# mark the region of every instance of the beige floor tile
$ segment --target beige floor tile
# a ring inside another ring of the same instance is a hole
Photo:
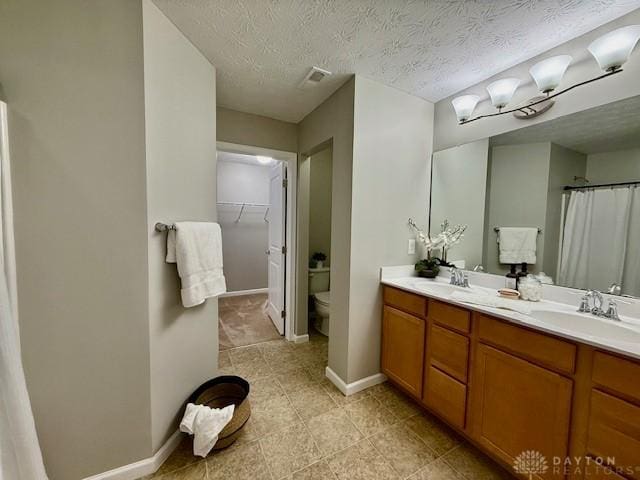
[[[308,372],[312,379],[316,382],[322,382],[326,377],[326,369],[327,365],[325,361],[321,362],[314,363],[306,364],[302,367]]]
[[[304,468],[320,459],[321,454],[312,437],[306,428],[303,423],[299,423],[272,434],[268,435],[260,440],[261,447],[273,478],[277,480]]]
[[[349,404],[344,407],[350,418],[359,430],[367,437],[375,434],[387,427],[397,422],[396,417],[374,397],[366,397],[359,401]]]
[[[252,442],[262,437],[263,435],[258,428],[252,415],[247,421],[243,427],[238,437],[233,445],[240,445]]]
[[[457,472],[442,459],[438,459],[424,467],[415,474],[411,476],[408,480],[465,480],[463,476]]]
[[[275,373],[284,373],[300,368],[300,364],[293,350],[286,349],[271,351],[268,350],[264,355],[265,360]]]
[[[242,377],[251,382],[261,378],[273,375],[273,373],[268,364],[262,359],[255,359],[233,364],[232,370],[233,374]]]
[[[398,424],[387,429],[373,436],[369,439],[378,452],[388,461],[399,475],[404,478],[416,472],[421,468],[436,459],[437,455],[431,450],[415,435],[406,427],[402,424]]]
[[[463,475],[470,480],[483,480],[512,479],[513,477],[507,473],[504,469],[473,447],[463,444],[442,457],[452,468]]]
[[[335,476],[330,469],[326,461],[320,461],[305,468],[293,474],[292,476],[288,477],[292,480],[336,480]]]
[[[327,392],[338,405],[342,406],[359,401],[369,396],[369,391],[367,390],[361,391],[351,395],[346,396],[329,380],[325,377],[320,383]]]
[[[420,415],[409,418],[405,421],[405,425],[421,438],[431,449],[439,455],[442,455],[461,443],[461,439],[447,426],[428,413],[424,413]]]
[[[251,382],[250,385],[250,392],[249,396],[252,406],[256,405],[264,401],[284,394],[284,391],[277,380],[276,375],[271,375],[271,376],[260,378]]]
[[[263,436],[289,426],[300,421],[300,417],[286,395],[281,395],[270,398],[252,407],[252,417],[257,434],[262,437]]]
[[[392,387],[388,388],[383,388],[375,390],[370,394],[377,399],[395,415],[398,419],[403,420],[413,416],[418,415],[421,411],[417,404],[409,397],[395,388]]]
[[[362,440],[356,444],[328,458],[329,467],[339,480],[399,480],[400,478],[391,466],[375,449],[367,440]]]
[[[330,410],[337,406],[325,390],[317,383],[305,388],[288,394],[289,399],[300,416],[305,421]]]
[[[185,436],[182,441],[160,468],[155,474],[156,477],[187,466],[201,460],[201,458],[193,455],[193,443],[191,437]]]
[[[336,452],[356,443],[364,437],[355,427],[344,410],[340,408],[335,408],[331,410],[313,418],[307,422],[307,426],[318,446],[324,455],[328,455]]]
[[[221,368],[227,368],[232,366],[231,359],[229,355],[228,350],[226,351],[222,350],[219,352],[218,361],[218,367]]]
[[[250,443],[242,445],[234,445],[226,449],[211,455],[207,458],[208,480],[270,480],[270,476],[267,465],[258,441],[255,441]]]
[[[206,461],[203,460],[196,463],[171,472],[161,476],[157,476],[151,477],[155,480],[207,480],[207,468]]]
[[[228,352],[232,362],[235,365],[243,362],[259,360],[264,360],[262,353],[258,346],[254,345],[249,346],[241,347],[231,349],[226,352]]]
[[[286,393],[289,394],[294,392],[311,386],[315,383],[309,373],[303,368],[297,368],[288,372],[277,375],[278,381]]]

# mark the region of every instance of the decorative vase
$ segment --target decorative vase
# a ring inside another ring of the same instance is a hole
[[[425,278],[436,278],[439,272],[439,268],[435,268],[433,269],[427,269],[419,270],[418,273],[419,276]]]

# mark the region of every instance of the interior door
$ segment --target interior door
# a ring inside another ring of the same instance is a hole
[[[285,264],[286,190],[285,186],[286,170],[285,162],[279,162],[271,168],[270,177],[270,189],[269,193],[270,199],[268,233],[268,314],[280,334],[284,335],[285,309]]]

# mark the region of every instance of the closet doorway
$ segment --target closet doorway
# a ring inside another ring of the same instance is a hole
[[[294,325],[293,291],[295,266],[294,238],[292,234],[295,230],[295,185],[297,169],[297,155],[292,152],[285,152],[222,142],[218,142],[217,163],[217,211],[222,233],[224,271],[227,283],[227,292],[219,300],[219,341],[221,350],[267,342],[284,337],[289,340],[295,340]]]

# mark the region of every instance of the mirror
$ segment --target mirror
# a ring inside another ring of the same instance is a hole
[[[435,153],[432,161],[430,233],[438,233],[442,222],[467,225],[465,236],[459,244],[450,247],[447,256],[449,261],[469,270],[480,264],[487,273],[506,275],[515,264],[520,271],[524,262],[529,273],[546,273],[546,282],[581,289],[597,289],[606,293],[614,283],[621,288],[614,292],[640,297],[640,161],[640,95]]]

